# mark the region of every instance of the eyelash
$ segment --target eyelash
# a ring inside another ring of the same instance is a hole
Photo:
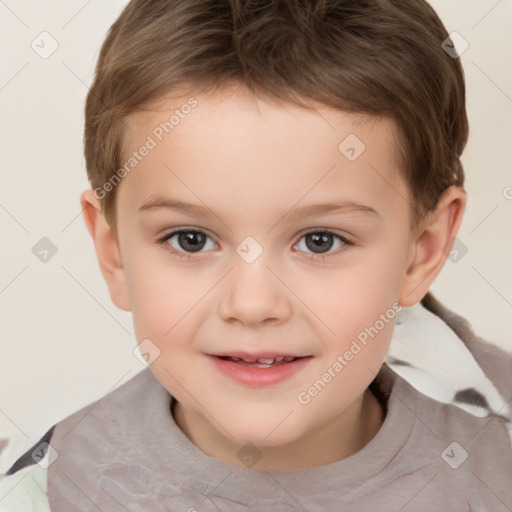
[[[319,229],[306,232],[299,239],[299,240],[294,246],[298,245],[299,241],[306,236],[312,234],[327,234],[339,239],[345,245],[333,252],[324,254],[320,253],[305,253],[310,261],[324,261],[329,258],[336,256],[345,251],[355,244],[337,233],[328,229]],[[163,246],[165,250],[169,251],[174,255],[179,256],[181,261],[182,259],[190,260],[196,253],[189,253],[175,250],[168,242],[173,236],[182,233],[200,233],[213,240],[212,238],[202,231],[198,229],[180,229],[171,232],[158,239],[157,243]],[[197,254],[202,254],[200,250]]]

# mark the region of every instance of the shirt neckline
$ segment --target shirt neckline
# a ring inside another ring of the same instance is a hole
[[[167,406],[157,409],[161,415],[154,424],[163,426],[167,436],[167,441],[172,447],[173,453],[182,461],[187,461],[187,467],[180,468],[185,479],[192,488],[200,488],[204,493],[207,488],[215,488],[217,493],[240,494],[262,499],[268,497],[268,483],[272,481],[287,491],[302,496],[310,496],[321,493],[338,492],[344,487],[352,489],[363,484],[382,471],[399,452],[408,440],[415,422],[415,402],[406,405],[401,397],[410,396],[412,390],[411,386],[384,363],[370,387],[387,411],[383,424],[372,440],[356,453],[342,460],[320,466],[290,470],[261,470],[235,465],[207,455],[184,434],[176,423],[170,409],[175,400],[162,385],[157,389],[161,399]],[[156,434],[162,436],[159,428]]]

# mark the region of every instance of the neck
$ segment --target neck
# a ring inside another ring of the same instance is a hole
[[[339,416],[334,418],[308,435],[283,445],[273,446],[256,446],[262,457],[253,469],[262,470],[289,470],[320,466],[338,461],[355,454],[373,439],[381,427],[385,417],[385,410],[372,392],[368,388],[365,393],[354,402]],[[191,441],[206,454],[235,465],[244,466],[236,454],[244,446],[223,436],[199,416],[184,410],[180,403],[176,403],[173,413],[174,418],[178,426]]]

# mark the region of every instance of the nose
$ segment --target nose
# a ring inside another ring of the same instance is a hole
[[[235,267],[228,275],[224,282],[224,293],[219,305],[219,313],[222,319],[231,323],[238,323],[252,327],[265,324],[280,324],[288,320],[292,313],[292,304],[290,300],[290,292],[280,279],[267,266],[266,259],[262,256],[252,263],[247,263],[236,254],[234,262]]]

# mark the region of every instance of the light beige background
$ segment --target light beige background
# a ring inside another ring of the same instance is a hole
[[[81,217],[79,194],[88,185],[82,153],[83,105],[99,49],[109,27],[127,2],[119,0],[26,1],[2,0],[0,4],[0,34],[3,55],[0,73],[1,137],[0,168],[2,183],[0,191],[0,221],[2,236],[0,283],[1,329],[0,374],[0,437],[12,439],[0,463],[3,472],[21,452],[33,445],[52,424],[124,383],[143,368],[132,352],[136,345],[130,315],[115,308],[110,299],[96,261],[94,249]],[[470,46],[461,57],[466,71],[471,135],[464,157],[469,203],[458,238],[469,250],[457,263],[448,261],[432,291],[449,307],[468,318],[478,334],[511,351],[512,291],[512,175],[511,171],[512,67],[511,46],[512,6],[511,0],[436,0],[432,2],[450,32],[458,31]],[[30,47],[45,30],[58,42],[58,49],[45,60]],[[41,237],[48,237],[57,248],[57,253],[44,264],[31,251]]]

